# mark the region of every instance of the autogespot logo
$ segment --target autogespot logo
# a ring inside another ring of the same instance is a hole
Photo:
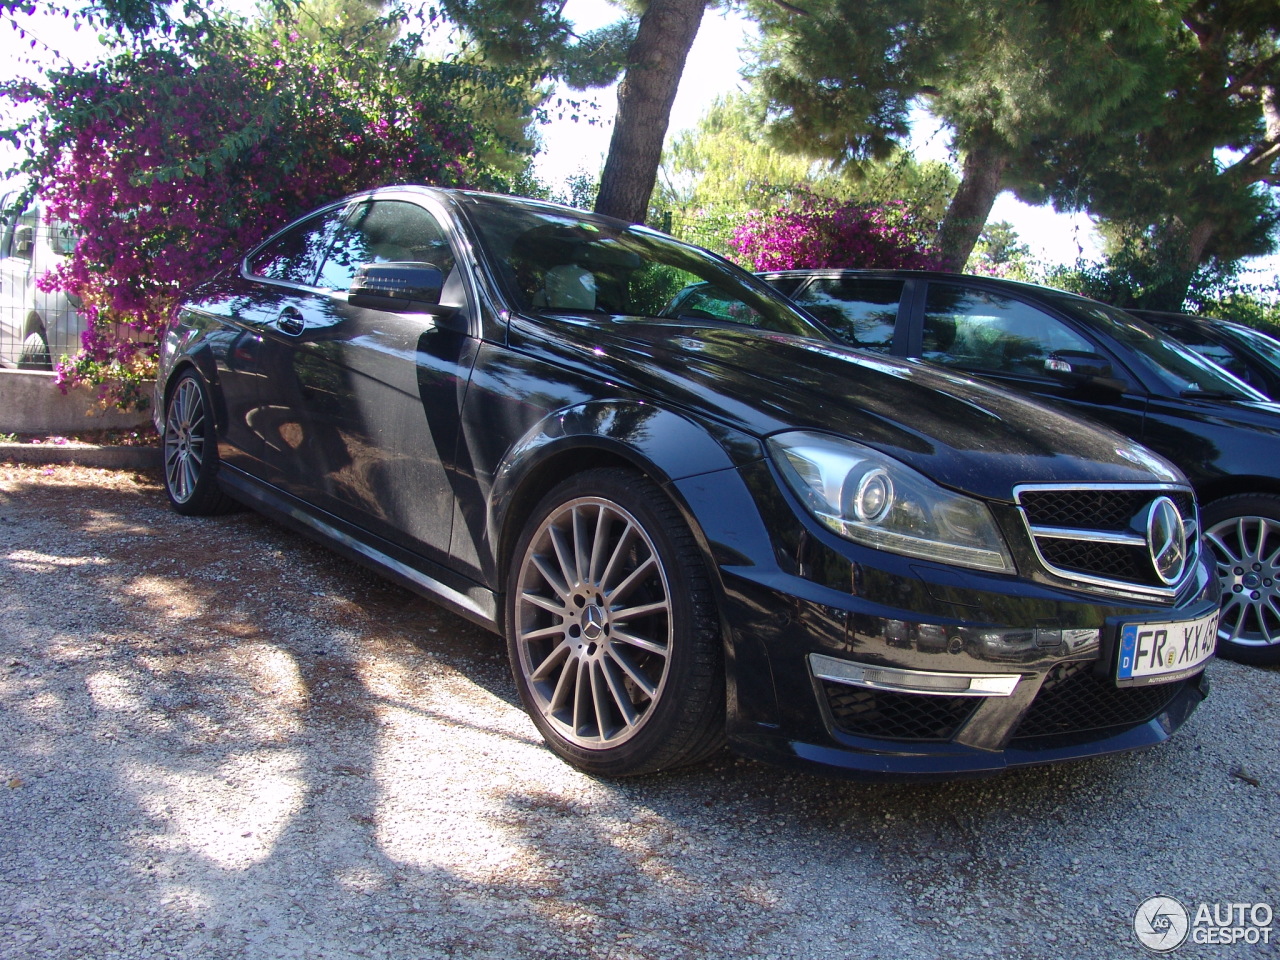
[[[1133,929],[1139,940],[1145,947],[1160,953],[1174,950],[1186,940],[1190,924],[1188,912],[1178,900],[1169,897],[1157,896],[1144,901],[1137,909],[1133,922]]]
[[[1146,900],[1138,907],[1133,920],[1134,933],[1143,945],[1154,952],[1167,953],[1177,948],[1189,939],[1194,943],[1208,945],[1269,944],[1274,916],[1273,908],[1268,903],[1199,903],[1193,916],[1176,898],[1157,896]]]

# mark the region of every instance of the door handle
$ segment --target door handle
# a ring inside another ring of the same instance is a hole
[[[293,307],[285,307],[278,316],[275,324],[277,328],[287,335],[297,336],[303,333],[305,329],[305,322],[300,311]]]

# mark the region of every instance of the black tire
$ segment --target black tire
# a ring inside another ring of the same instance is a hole
[[[34,331],[25,338],[17,359],[17,368],[23,370],[32,370],[49,371],[53,368],[48,344],[44,333],[40,331]]]
[[[614,777],[636,775],[698,762],[718,750],[724,741],[725,707],[724,667],[717,612],[707,572],[692,535],[673,503],[647,478],[624,469],[604,468],[587,471],[558,484],[537,506],[515,548],[507,582],[506,619],[509,657],[523,704],[552,750],[590,775]]]
[[[176,378],[168,391],[163,428],[163,484],[171,505],[179,514],[208,516],[228,512],[236,508],[236,503],[219,489],[216,479],[218,464],[216,438],[207,389],[201,378],[192,369],[186,369]]]
[[[1217,652],[1223,658],[1256,665],[1280,665],[1280,496],[1265,494],[1244,494],[1225,497],[1210,503],[1202,510],[1202,524],[1214,557],[1223,593],[1223,601]]]

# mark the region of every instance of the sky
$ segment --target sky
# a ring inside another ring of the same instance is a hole
[[[757,34],[753,23],[733,11],[708,9],[686,64],[668,128],[668,142],[682,130],[692,128],[715,97],[747,87],[739,72],[744,60],[742,49]],[[1097,233],[1087,215],[1058,215],[1048,208],[1034,208],[1021,203],[1007,191],[998,198],[988,222],[1009,221],[1036,257],[1048,263],[1074,263],[1078,257],[1095,258],[1101,255]],[[591,94],[600,107],[600,123],[572,122],[567,116],[541,129],[546,151],[535,159],[535,168],[543,181],[553,185],[579,170],[595,175],[603,165],[611,133],[611,118],[616,110],[616,90],[612,88]],[[914,126],[913,152],[920,158],[952,162],[945,133],[922,112]],[[567,0],[566,16],[583,32],[616,20],[616,7],[603,0]]]
[[[694,126],[715,97],[745,87],[739,71],[744,61],[742,50],[755,34],[754,24],[732,11],[708,9],[690,54],[670,119],[668,138]],[[534,162],[540,178],[554,187],[576,172],[597,175],[607,153],[616,105],[616,90],[612,88],[581,94],[562,91],[561,98],[594,101],[597,109],[576,110],[579,120],[569,119],[576,111],[567,105],[553,111],[553,121],[541,129],[544,149]],[[1048,207],[1030,207],[1006,192],[999,195],[988,222],[1008,221],[1031,250],[1033,257],[1046,263],[1073,263],[1080,255],[1092,260],[1100,255],[1099,236],[1088,216],[1059,214]],[[0,19],[0,62],[6,63],[10,77],[27,74],[56,59],[52,50],[82,63],[92,58],[101,48],[89,30],[72,31],[69,20],[39,16],[30,19],[19,15],[12,19],[28,29],[29,39],[24,41]],[[914,124],[912,149],[919,158],[955,162],[948,151],[948,135],[922,111]],[[566,16],[583,32],[616,20],[618,8],[604,0],[567,0]],[[1255,262],[1247,278],[1251,282],[1280,282],[1280,255]],[[243,12],[252,9],[253,0],[232,0],[224,5]],[[34,49],[30,46],[29,37],[38,38]]]

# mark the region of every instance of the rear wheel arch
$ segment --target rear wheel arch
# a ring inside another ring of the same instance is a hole
[[[178,360],[168,373],[160,405],[161,417],[168,406],[173,390],[179,379],[185,371],[192,370],[201,378],[209,395],[211,410],[216,425],[225,424],[225,415],[220,392],[217,388],[216,366],[211,358],[198,353],[193,353]]]

